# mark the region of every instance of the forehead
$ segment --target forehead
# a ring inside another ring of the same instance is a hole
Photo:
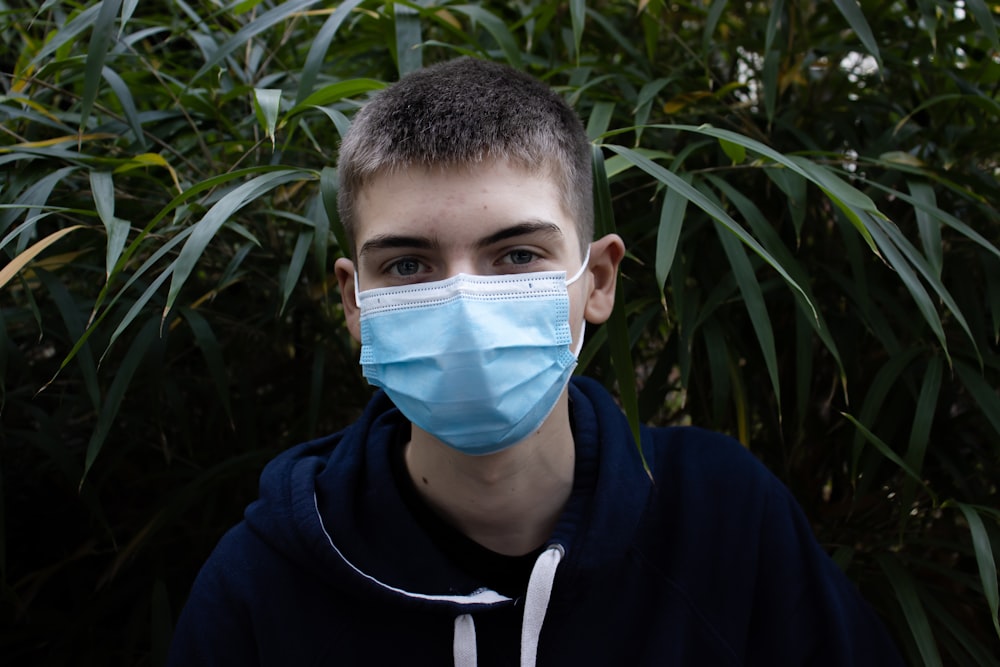
[[[538,221],[556,224],[569,244],[577,244],[577,229],[556,180],[548,169],[531,170],[504,162],[488,162],[471,166],[449,167],[412,167],[377,175],[360,190],[355,209],[355,243],[360,249],[369,238],[390,234],[398,234],[431,237],[454,243],[472,243],[506,226]]]

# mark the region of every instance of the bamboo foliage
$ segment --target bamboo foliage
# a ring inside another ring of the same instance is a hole
[[[0,474],[0,564],[6,620],[0,644],[16,661],[43,664],[159,663],[193,574],[223,530],[239,518],[263,462],[284,446],[340,427],[357,414],[367,395],[330,275],[332,256],[347,247],[336,217],[336,150],[352,114],[370,93],[424,64],[464,54],[504,61],[544,79],[575,105],[593,141],[598,231],[621,233],[629,249],[610,323],[589,333],[580,366],[615,390],[632,423],[699,424],[735,435],[787,482],[813,521],[817,534],[890,625],[911,664],[986,665],[1000,660],[996,564],[1000,534],[996,481],[1000,473],[1000,54],[996,8],[981,0],[899,3],[682,1],[348,2],[28,2],[0,4],[0,364],[3,428]]]

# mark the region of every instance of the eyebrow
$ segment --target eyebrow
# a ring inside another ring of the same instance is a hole
[[[518,237],[536,234],[542,234],[555,237],[563,237],[562,229],[556,224],[552,222],[541,220],[529,220],[500,230],[476,242],[476,247],[483,248],[507,240]]]
[[[430,249],[437,244],[425,237],[385,234],[374,236],[362,245],[358,256],[362,256],[369,252],[387,249],[402,248]]]
[[[542,234],[555,237],[561,237],[563,233],[560,227],[552,222],[541,220],[529,220],[507,227],[479,240],[475,244],[477,248],[484,248],[500,242],[514,238],[535,234]],[[368,253],[381,250],[405,248],[427,250],[438,246],[437,242],[426,237],[388,234],[380,234],[366,241],[362,246],[358,254],[362,256]]]

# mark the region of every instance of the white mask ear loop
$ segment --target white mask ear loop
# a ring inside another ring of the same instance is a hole
[[[568,279],[565,284],[568,286],[575,282],[583,275],[584,271],[588,268],[590,256],[590,251],[591,247],[589,243],[581,266],[572,278]]]
[[[358,273],[356,269],[354,272],[354,285],[355,289],[354,296],[356,307],[360,309],[360,304],[359,300],[358,295],[360,291]]]
[[[589,243],[581,266],[573,277],[566,281],[566,285],[568,286],[577,281],[588,267],[591,247]],[[576,347],[573,353],[574,357],[578,358],[583,346],[587,320],[584,318],[582,322]]]

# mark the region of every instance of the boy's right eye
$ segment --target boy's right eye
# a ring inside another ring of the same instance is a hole
[[[421,268],[421,264],[419,260],[411,257],[407,257],[395,261],[388,266],[387,272],[398,277],[408,277],[413,276],[419,273]]]

